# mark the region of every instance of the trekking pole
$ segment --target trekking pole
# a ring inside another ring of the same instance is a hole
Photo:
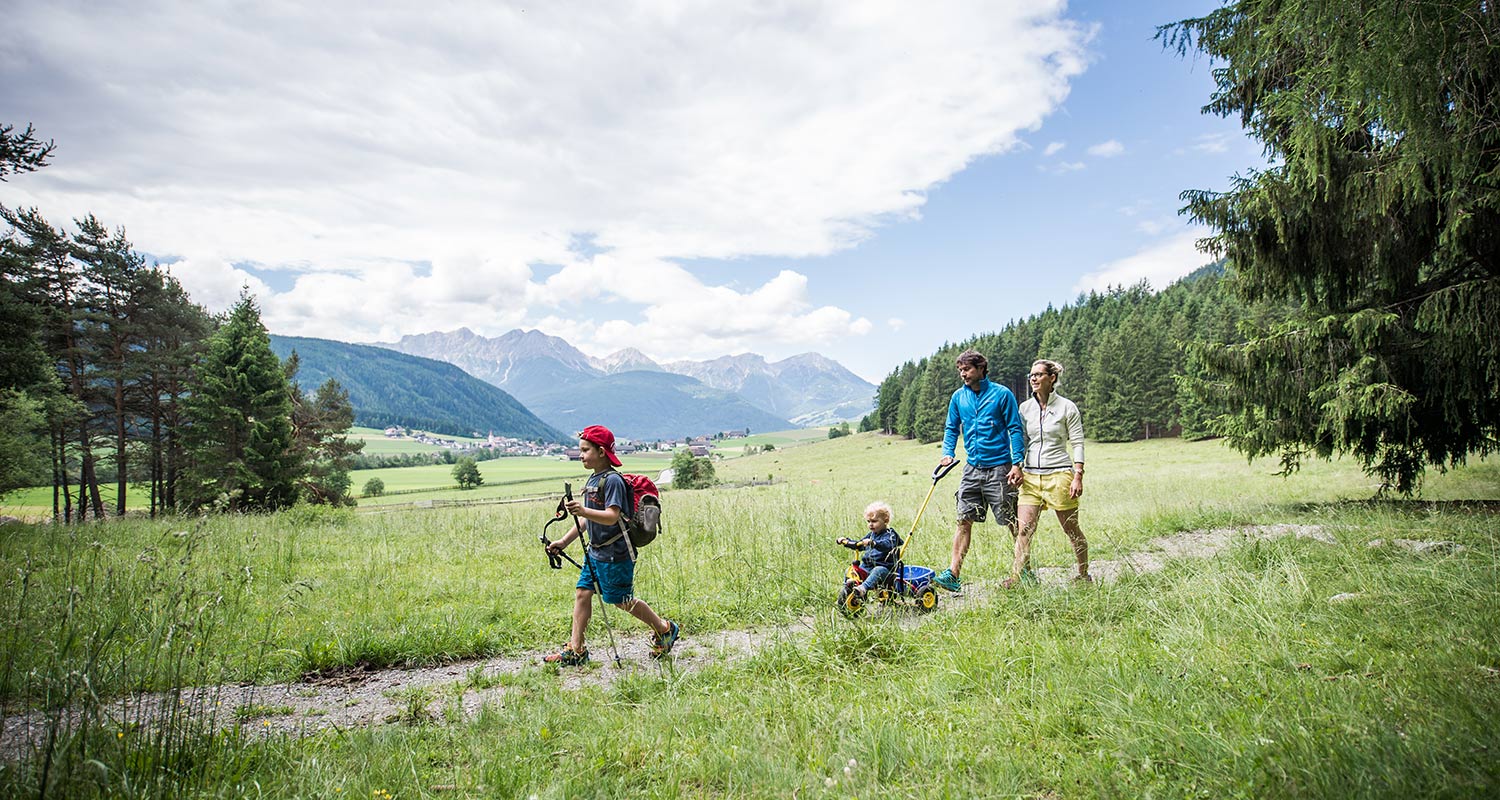
[[[597,571],[593,565],[593,561],[589,554],[591,543],[587,533],[587,526],[574,515],[573,522],[577,526],[584,541],[584,559],[589,568],[589,572],[594,590],[599,602],[600,614],[606,630],[616,668],[622,668],[622,661],[616,646],[602,593],[602,589]],[[565,493],[564,502],[572,500],[571,483],[565,483]]]
[[[560,569],[562,561],[564,559],[582,571],[582,565],[580,564],[564,551],[554,552],[549,549],[552,543],[547,534],[547,529],[550,525],[568,518],[564,499],[560,499],[553,517],[545,524],[538,538],[543,545],[551,569]]]

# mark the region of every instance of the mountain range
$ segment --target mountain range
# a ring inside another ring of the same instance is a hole
[[[560,338],[535,331],[513,330],[499,337],[485,337],[463,328],[454,331],[409,335],[396,342],[377,344],[400,352],[445,361],[512,394],[548,424],[566,430],[605,419],[623,436],[644,439],[677,437],[743,428],[763,431],[857,419],[872,409],[876,387],[829,359],[811,352],[772,363],[753,353],[700,362],[680,361],[659,364],[633,348],[624,348],[604,358],[591,358]]]
[[[568,443],[571,435],[549,426],[504,390],[471,376],[450,363],[404,354],[384,348],[313,338],[270,335],[272,352],[284,360],[295,350],[299,359],[298,384],[307,392],[333,377],[349,394],[357,425],[382,428],[394,425],[454,435],[493,434],[521,439]]]

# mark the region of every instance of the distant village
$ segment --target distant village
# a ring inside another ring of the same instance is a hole
[[[457,451],[485,449],[500,455],[517,456],[551,456],[580,461],[580,452],[576,446],[568,447],[553,443],[541,443],[495,435],[491,432],[485,438],[474,441],[461,441],[417,430],[396,426],[385,428],[384,434],[387,439],[409,440]],[[672,453],[686,446],[695,457],[709,457],[715,440],[743,439],[748,435],[748,430],[724,431],[711,437],[705,436],[637,442],[629,439],[617,438],[614,451],[620,455],[642,452],[657,452]]]

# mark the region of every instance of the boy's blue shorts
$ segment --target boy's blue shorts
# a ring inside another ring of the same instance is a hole
[[[585,560],[576,588],[594,591],[593,575],[598,574],[602,597],[605,603],[617,604],[629,601],[633,595],[633,582],[634,562],[627,560],[616,562],[603,562],[590,558]]]

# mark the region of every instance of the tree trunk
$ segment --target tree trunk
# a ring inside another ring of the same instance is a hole
[[[123,378],[117,377],[114,383],[115,418],[117,483],[116,516],[123,517],[126,511],[128,474],[127,464],[125,390]]]

